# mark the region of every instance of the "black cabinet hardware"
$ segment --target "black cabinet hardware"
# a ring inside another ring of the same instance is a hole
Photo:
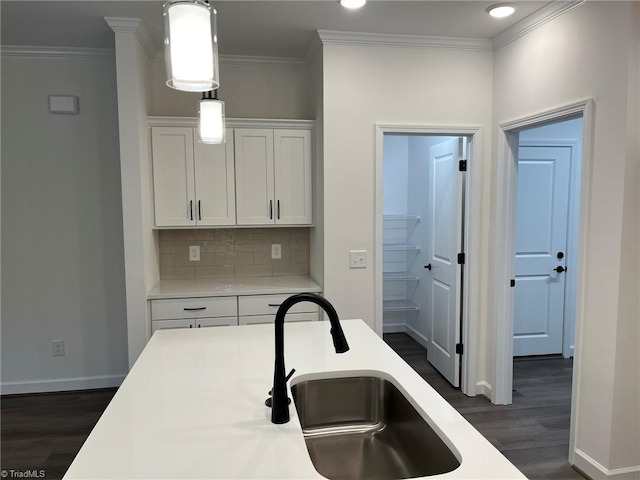
[[[206,309],[208,307],[193,307],[195,308],[184,307],[184,311],[201,311]]]

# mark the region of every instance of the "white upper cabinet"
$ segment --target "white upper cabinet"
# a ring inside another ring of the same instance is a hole
[[[236,221],[234,157],[233,133],[232,129],[227,129],[228,143],[217,145],[195,142],[195,187],[197,202],[197,224],[202,226],[235,225]]]
[[[235,129],[237,211],[237,225],[261,225],[268,224],[303,225],[312,223],[311,130],[260,129]]]
[[[155,217],[155,227],[178,227],[298,225],[311,225],[313,221],[312,144],[313,120],[227,119],[226,143],[220,145],[202,144],[197,141],[197,120],[192,118],[149,117],[152,145]]]
[[[312,189],[311,132],[300,130],[274,130],[274,161],[275,201],[276,205],[275,218],[277,224],[312,224]]]
[[[196,225],[194,210],[195,195],[193,151],[194,132],[192,128],[174,127],[159,127],[152,130],[153,171],[156,226],[185,226]]]
[[[235,225],[235,197],[233,141],[220,145],[212,145],[200,144],[196,139],[197,131],[190,127],[169,127],[161,126],[152,128],[152,145],[155,213],[155,223],[157,227]],[[227,129],[227,139],[233,139],[233,130]]]
[[[274,174],[273,129],[235,129],[236,176],[237,224],[242,225],[261,225],[274,223]]]

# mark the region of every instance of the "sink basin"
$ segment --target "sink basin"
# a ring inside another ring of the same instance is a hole
[[[402,479],[434,475],[451,472],[461,464],[453,453],[410,403],[408,399],[390,381],[374,376],[355,376],[344,378],[334,378],[303,381],[292,386],[291,390],[308,451],[315,468],[323,476],[330,479]]]

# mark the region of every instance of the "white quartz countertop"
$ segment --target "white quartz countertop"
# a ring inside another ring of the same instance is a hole
[[[68,479],[191,479],[300,479],[323,478],[315,470],[308,454],[295,408],[291,405],[291,422],[277,426],[270,422],[270,410],[263,405],[273,380],[274,340],[273,324],[203,329],[161,330],[155,333],[64,476]],[[419,412],[456,452],[462,463],[455,471],[430,478],[469,479],[521,479],[525,477],[360,319],[341,322],[351,351],[340,355],[334,353],[328,322],[293,322],[285,325],[285,353],[286,369],[297,368],[290,384],[304,380],[373,372],[393,381],[410,399]]]
[[[187,280],[161,280],[148,292],[147,299],[179,298],[221,296],[269,294],[315,292],[321,292],[323,288],[310,277],[306,276],[277,276],[275,277],[245,277],[233,279],[209,279]]]

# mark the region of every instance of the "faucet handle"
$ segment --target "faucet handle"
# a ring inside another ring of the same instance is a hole
[[[270,397],[265,400],[265,405],[271,408],[272,406],[272,390],[268,391],[269,396]],[[289,372],[285,378],[285,385],[287,381],[288,382],[291,377],[295,372],[295,368]],[[291,404],[291,399],[287,397],[287,404]]]
[[[291,377],[295,372],[296,371],[295,368],[289,372],[285,378],[285,383],[289,381]]]

